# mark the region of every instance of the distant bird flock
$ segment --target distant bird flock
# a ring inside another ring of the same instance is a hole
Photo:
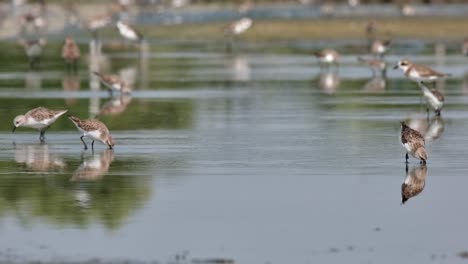
[[[401,59],[393,68],[401,70],[407,79],[416,83],[427,102],[427,113],[429,121],[430,107],[434,112],[436,117],[440,117],[445,101],[443,93],[436,88],[436,81],[450,77],[449,73],[439,72],[425,65],[417,64],[407,59]],[[368,56],[358,56],[358,62],[371,69],[375,82],[370,84],[369,89],[380,90],[385,87],[387,64],[385,57],[391,48],[392,40],[391,33],[385,32],[384,37],[377,37],[378,27],[376,19],[371,19],[365,26],[364,31],[367,41]],[[39,12],[28,12],[21,16],[20,23],[22,36],[27,36],[18,42],[24,49],[31,69],[37,69],[41,67],[41,55],[46,42],[40,33],[43,28],[47,27],[47,22],[43,14]],[[143,35],[127,22],[111,13],[104,13],[83,22],[94,40],[99,41],[99,31],[104,28],[113,25],[124,40],[140,44],[144,39]],[[39,138],[42,143],[45,139],[45,131],[69,110],[51,110],[44,107],[38,107],[14,118],[14,127],[13,132],[19,127],[27,127],[39,130],[40,134]],[[100,141],[110,149],[114,148],[114,140],[105,124],[95,119],[84,120],[69,114],[69,119],[80,132],[84,149],[89,149],[83,138],[87,137],[92,139],[91,148],[93,149],[95,140]],[[401,132],[400,139],[405,151],[405,162],[411,156],[419,160],[421,164],[426,164],[428,160],[428,155],[425,148],[425,138],[420,132],[412,128],[405,122],[401,122]],[[234,38],[250,29],[254,23],[252,19],[245,14],[255,7],[252,1],[247,1],[238,7],[239,18],[221,28],[227,41],[227,51],[232,51]],[[323,85],[336,86],[338,82],[336,80],[340,59],[339,52],[332,48],[325,48],[312,53],[317,59],[321,72],[324,72]],[[108,90],[111,97],[117,94],[122,97],[132,92],[131,85],[117,75],[96,71],[92,71],[95,76]],[[71,36],[66,36],[61,50],[61,54],[68,71],[77,71],[81,53],[79,47]],[[413,6],[405,4],[400,7],[402,15],[410,15],[414,13]],[[468,57],[468,38],[461,44],[461,52]],[[179,8],[190,3],[187,1],[179,1],[173,1],[173,6]],[[355,8],[359,5],[359,1],[351,0],[347,2],[351,8]],[[123,10],[127,9],[124,2],[120,1],[118,6]],[[328,87],[327,91],[333,91],[334,87]],[[409,191],[405,188],[405,193],[409,196]],[[406,188],[411,184],[408,180]]]

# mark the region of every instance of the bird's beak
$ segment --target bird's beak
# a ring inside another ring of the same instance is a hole
[[[13,133],[14,133],[17,127],[15,126],[14,125],[12,132]]]
[[[394,70],[397,69],[398,69],[398,65],[395,65],[393,68]]]

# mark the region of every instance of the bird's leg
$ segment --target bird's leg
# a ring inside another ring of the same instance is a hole
[[[405,168],[406,173],[408,173],[408,163],[406,163]]]
[[[408,164],[408,161],[409,157],[407,152],[405,157],[406,159],[406,164]]]
[[[44,142],[45,138],[45,136],[44,135],[47,128],[46,128],[40,131],[40,137],[39,138],[41,143]]]
[[[95,141],[93,139],[91,146],[92,144],[92,150],[94,153],[94,143]]]
[[[441,114],[441,109],[439,109],[435,111],[436,115],[436,116],[440,116]]]
[[[427,115],[427,119],[429,122],[430,115],[429,111],[429,107],[427,105],[426,109]]]
[[[84,140],[83,139],[84,135],[83,134],[80,138],[84,145],[84,149],[87,150],[87,146]]]

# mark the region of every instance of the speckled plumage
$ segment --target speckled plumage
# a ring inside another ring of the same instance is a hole
[[[424,138],[421,133],[417,131],[412,129],[408,126],[407,126],[405,122],[401,122],[401,142],[405,148],[407,152],[406,156],[406,160],[408,160],[408,153],[417,159],[421,160],[421,163],[425,164],[427,160],[427,154],[425,148],[425,142]]]
[[[61,115],[65,114],[69,110],[51,110],[44,107],[39,107],[32,109],[23,115],[19,115],[15,117],[13,122],[14,124],[13,133],[17,127],[23,126],[38,129],[40,132],[40,140],[43,141],[45,132]]]
[[[99,120],[93,119],[82,120],[76,117],[72,116],[67,116],[75,125],[79,131],[83,133],[81,137],[85,149],[87,149],[87,146],[83,139],[84,136],[89,137],[93,139],[92,144],[92,149],[94,144],[94,140],[99,140],[104,144],[108,145],[109,149],[113,149],[114,143],[109,131],[106,125]]]
[[[80,57],[80,50],[78,46],[75,42],[71,37],[67,37],[65,40],[65,42],[62,48],[62,58],[68,63],[73,63],[77,61]]]

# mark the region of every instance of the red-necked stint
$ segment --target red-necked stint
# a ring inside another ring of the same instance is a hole
[[[445,99],[443,94],[439,91],[436,89],[430,89],[427,87],[421,82],[418,83],[423,93],[423,95],[426,99],[428,103],[434,110],[436,115],[440,116],[444,103]],[[429,115],[429,108],[427,108],[427,111]]]
[[[142,34],[140,33],[135,29],[129,25],[119,20],[120,21],[117,21],[116,25],[121,36],[125,38],[126,39],[133,41],[141,41],[143,38]]]
[[[75,42],[72,37],[67,37],[64,44],[62,48],[62,57],[65,61],[67,65],[67,67],[72,65],[75,70],[76,70],[77,66],[77,61],[79,60],[80,56],[80,50],[78,46]]]
[[[339,57],[338,52],[332,49],[328,49],[328,48],[314,53],[315,57],[317,57],[318,58],[320,67],[332,65],[338,65],[338,59]]]
[[[402,184],[401,188],[402,204],[404,204],[408,199],[417,195],[421,193],[425,186],[425,179],[427,175],[427,168],[424,164],[413,168],[408,172],[408,165],[406,165],[406,172],[407,176]]]
[[[244,17],[227,25],[225,28],[225,32],[231,34],[235,35],[239,35],[247,31],[253,24],[253,20],[247,17]]]
[[[105,124],[99,121],[94,119],[82,120],[76,117],[69,115],[68,117],[75,125],[79,131],[83,134],[80,138],[83,143],[85,151],[87,148],[87,144],[84,142],[83,137],[89,137],[93,140],[91,146],[94,151],[94,140],[102,141],[101,142],[109,147],[109,149],[113,149],[114,143],[109,131]]]
[[[407,153],[405,157],[407,163],[409,158],[408,153],[412,155],[414,158],[419,159],[421,164],[426,164],[427,158],[427,154],[425,148],[425,140],[421,133],[407,126],[405,122],[401,122],[401,142]]]
[[[396,69],[400,68],[403,71],[405,76],[411,80],[418,82],[431,82],[435,84],[436,81],[440,79],[445,78],[450,76],[450,74],[441,73],[434,70],[427,66],[413,63],[406,59],[398,61],[398,64],[393,68]]]
[[[370,47],[370,51],[372,54],[381,58],[383,58],[386,53],[388,52],[391,42],[391,40],[374,40],[371,45]]]
[[[61,116],[69,110],[57,110],[59,111],[52,110],[42,107],[38,107],[29,111],[23,115],[19,115],[15,117],[13,122],[14,126],[12,132],[13,134],[17,128],[21,126],[33,128],[40,130],[40,136],[39,138],[42,143],[44,140],[44,135],[46,130]]]
[[[114,91],[119,92],[122,94],[130,94],[132,90],[130,86],[121,78],[117,75],[112,75],[114,74],[108,75],[102,74],[98,72],[93,72],[99,79],[108,89],[111,96],[112,96]]]

